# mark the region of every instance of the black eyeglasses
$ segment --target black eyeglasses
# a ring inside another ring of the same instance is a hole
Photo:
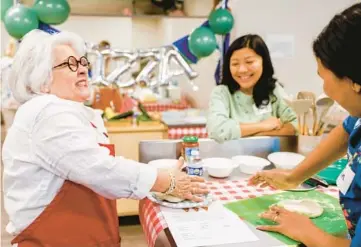
[[[70,70],[74,72],[75,72],[78,70],[79,66],[79,64],[87,68],[89,68],[90,63],[89,63],[88,59],[84,56],[80,57],[80,59],[78,60],[73,56],[69,56],[67,60],[67,61],[53,67],[53,69],[61,67],[64,67],[66,64]]]

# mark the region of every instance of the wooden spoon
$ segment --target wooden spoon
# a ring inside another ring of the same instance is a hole
[[[331,107],[334,103],[334,100],[330,99],[332,98],[325,97],[323,98],[319,98],[316,103],[317,107],[321,113],[320,116],[320,117],[317,121],[317,131],[321,128],[323,127],[321,125],[324,121],[324,119],[327,114],[329,111]]]
[[[291,104],[290,105],[292,109],[296,112],[298,118],[299,130],[300,134],[303,135],[304,129],[304,125],[302,125],[301,118],[303,116],[308,112],[312,104],[312,101],[307,99],[296,99],[298,100],[293,100]]]
[[[308,99],[312,101],[312,105],[310,107],[313,114],[313,124],[312,133],[313,131],[313,134],[316,127],[317,119],[316,104],[315,106],[316,97],[314,93],[312,92],[304,91],[302,91],[297,94],[297,98],[300,99]],[[304,123],[303,130],[303,134],[308,134],[308,128],[306,122],[306,117],[307,113],[308,112],[304,113],[304,117],[303,121]]]

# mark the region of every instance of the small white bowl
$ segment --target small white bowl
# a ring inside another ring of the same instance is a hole
[[[176,167],[178,160],[176,159],[156,159],[158,160],[153,160],[148,163],[150,165],[157,167],[159,169],[172,169]]]
[[[272,162],[277,168],[286,169],[292,169],[294,168],[305,159],[305,156],[297,153],[289,152],[276,152],[268,155],[268,160]]]
[[[238,155],[240,156],[236,156],[232,157],[232,160],[238,164],[241,172],[252,175],[262,170],[267,166],[271,164],[270,163],[268,160],[254,156],[244,155]]]
[[[233,171],[237,166],[231,159],[225,158],[207,158],[202,160],[204,168],[208,171],[208,174],[213,177],[220,178],[225,178],[229,176],[230,176]]]

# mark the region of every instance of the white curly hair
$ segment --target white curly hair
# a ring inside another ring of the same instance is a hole
[[[15,99],[22,104],[41,93],[41,87],[52,84],[52,67],[53,69],[55,59],[54,54],[54,48],[59,45],[68,45],[72,47],[79,56],[84,55],[86,51],[85,43],[83,39],[77,34],[65,31],[52,35],[40,30],[33,30],[24,36],[24,37],[15,55],[11,70],[9,76],[9,85]]]

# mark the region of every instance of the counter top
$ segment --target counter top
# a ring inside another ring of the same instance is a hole
[[[195,126],[205,126],[207,121],[206,117],[204,115],[194,116],[190,116],[184,115],[186,114],[180,115],[174,114],[174,116],[171,115],[166,117],[164,115],[161,119],[163,123],[170,127],[179,127],[190,126],[188,127]]]
[[[127,125],[118,125],[114,124],[108,125],[107,124],[105,125],[107,129],[108,133],[120,133],[139,132],[152,132],[167,131],[167,126],[161,123],[152,123],[150,124],[142,124],[137,126]]]
[[[206,124],[207,123],[202,121],[196,122],[191,122],[184,120],[178,120],[174,121],[170,120],[164,121],[163,119],[163,123],[167,125],[169,127],[186,127],[201,126],[205,126]]]

